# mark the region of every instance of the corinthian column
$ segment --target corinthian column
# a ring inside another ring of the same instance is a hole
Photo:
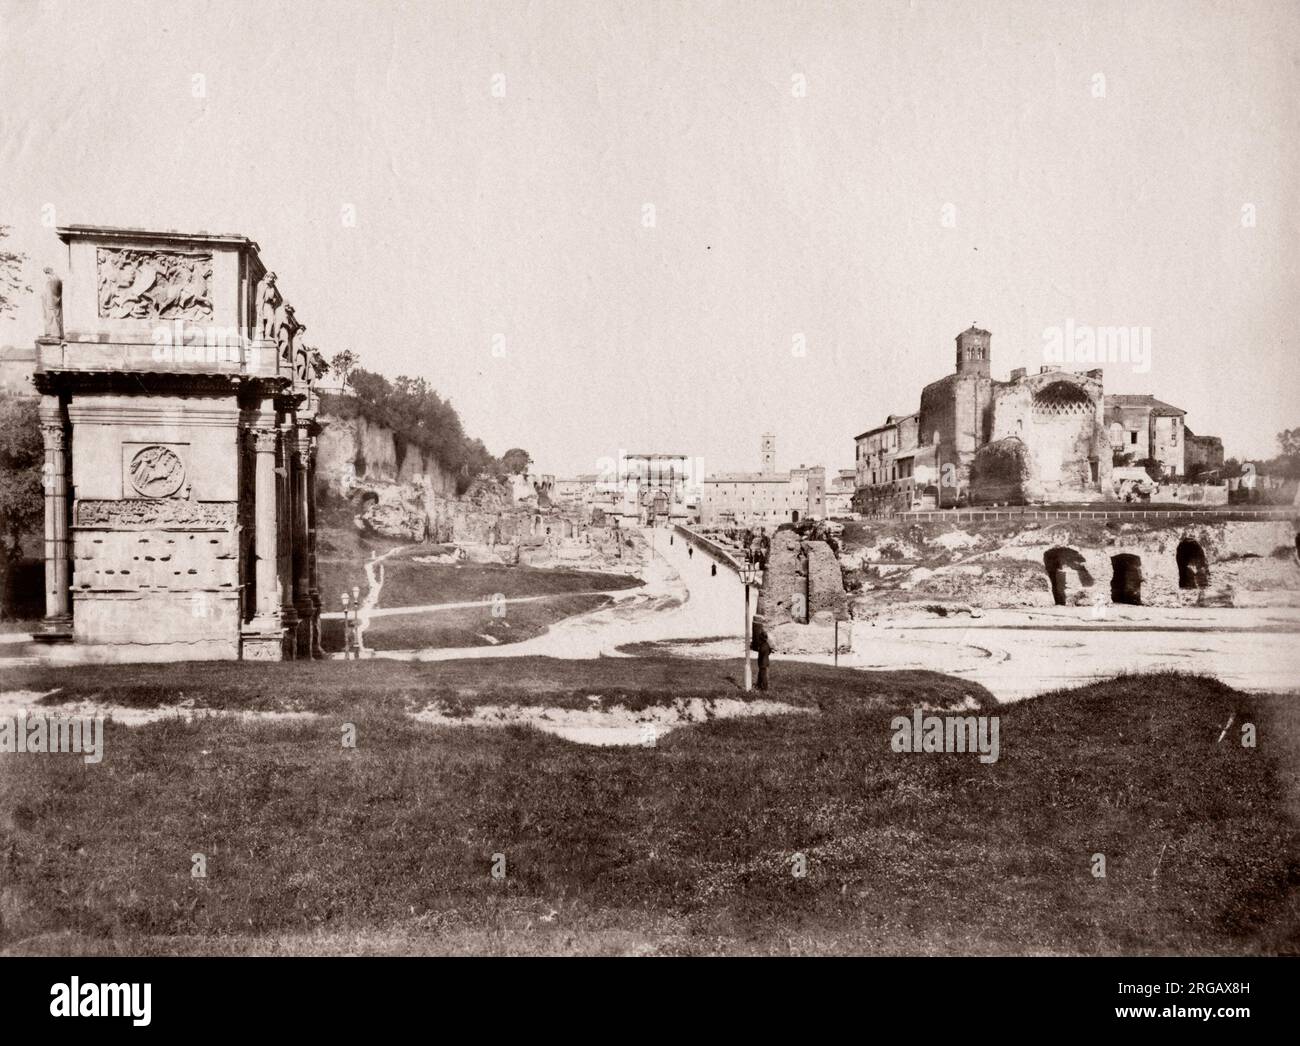
[[[278,570],[278,520],[276,458],[279,434],[276,428],[272,425],[255,427],[252,431],[255,454],[255,538],[256,616],[264,622],[280,622],[280,601]]]
[[[294,488],[293,493],[294,509],[293,567],[296,605],[301,607],[308,602],[311,585],[309,563],[309,534],[311,525],[309,508],[310,438],[304,428],[299,428],[296,446],[296,467],[294,471]]]
[[[43,471],[44,505],[44,541],[46,613],[40,637],[49,640],[70,639],[72,624],[70,595],[67,427],[63,407],[56,396],[43,396],[39,412],[45,452]]]
[[[311,658],[325,658],[325,653],[321,645],[320,620],[322,600],[320,596],[317,555],[316,476],[317,438],[313,433],[309,438],[307,478],[307,518],[309,595],[312,605]]]

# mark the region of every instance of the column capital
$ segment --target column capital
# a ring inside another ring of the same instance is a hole
[[[40,427],[46,451],[62,451],[67,449],[67,435],[66,426],[60,421],[42,418]]]
[[[249,433],[254,449],[258,453],[274,453],[278,447],[279,432],[277,427],[259,425],[249,428]]]

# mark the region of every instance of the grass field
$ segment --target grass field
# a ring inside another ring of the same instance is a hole
[[[441,551],[444,547],[419,545],[403,549],[383,561],[384,581],[377,606],[387,608],[433,604],[489,601],[498,594],[507,599],[544,595],[556,598],[499,606],[495,615],[491,606],[466,607],[416,614],[375,617],[365,635],[366,646],[380,650],[485,646],[519,641],[536,636],[561,619],[603,607],[612,599],[595,593],[639,587],[643,582],[628,575],[569,569],[470,563],[444,564],[417,561]],[[355,584],[364,595],[368,587],[363,567],[356,558],[329,558],[319,562],[320,581],[322,593],[350,591]],[[327,651],[343,650],[342,622],[323,621],[322,644]],[[337,596],[325,603],[325,610],[338,610]]]
[[[12,952],[303,952],[703,953],[1272,952],[1297,950],[1299,716],[1294,698],[1246,696],[1205,678],[1164,675],[1124,678],[1001,708],[1001,758],[988,766],[965,754],[895,754],[889,744],[892,715],[991,699],[971,684],[930,672],[868,673],[780,661],[769,697],[818,710],[817,714],[718,720],[676,730],[650,748],[584,748],[527,727],[430,727],[400,714],[438,699],[453,709],[496,704],[641,707],[692,697],[738,697],[739,662],[617,658],[578,662],[522,658],[424,664],[394,662],[108,666],[88,672],[15,668],[5,685],[139,707],[180,704],[220,710],[304,710],[319,717],[291,723],[224,717],[108,728],[105,761],[90,767],[74,756],[0,755],[0,948]],[[1257,727],[1258,747],[1234,743],[1243,721]],[[192,854],[207,856],[207,878],[191,878]],[[344,723],[356,724],[357,748],[339,744]],[[1106,878],[1090,874],[1095,853],[1106,855]],[[505,879],[492,878],[493,854],[504,854]],[[793,875],[795,853],[806,856],[807,876]]]
[[[639,579],[628,575],[561,568],[540,568],[464,562],[457,564],[421,563],[418,558],[436,553],[442,546],[412,546],[394,554],[383,562],[384,583],[378,606],[396,607],[490,599],[497,592],[508,598],[549,594],[568,594],[633,588],[642,585]],[[319,562],[320,586],[327,610],[337,610],[340,593],[359,587],[363,595],[368,590],[363,564],[356,558],[326,558]]]
[[[491,605],[458,608],[413,614],[398,614],[374,618],[364,635],[365,647],[383,651],[486,646],[519,642],[544,633],[550,626],[566,618],[598,609],[612,602],[610,596],[578,592],[535,601],[501,605],[496,616]],[[322,645],[326,651],[341,651],[344,647],[342,620],[324,620],[322,624]]]

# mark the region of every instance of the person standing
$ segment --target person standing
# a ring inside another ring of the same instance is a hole
[[[769,687],[769,680],[768,669],[771,646],[766,630],[764,620],[759,614],[753,617],[751,649],[757,653],[758,667],[757,690],[766,691]]]

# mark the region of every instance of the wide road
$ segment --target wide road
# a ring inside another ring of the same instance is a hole
[[[967,678],[984,686],[1001,701],[1012,701],[1054,689],[1080,685],[1122,673],[1172,670],[1210,675],[1242,690],[1300,692],[1300,609],[1163,610],[1159,608],[1125,608],[1103,620],[1094,619],[1090,608],[1052,608],[1041,610],[988,611],[980,619],[961,618],[927,621],[907,620],[884,623],[854,622],[854,653],[841,657],[839,664],[868,669],[925,668]]]
[[[712,559],[697,549],[692,556],[684,539],[665,528],[641,528],[638,533],[648,547],[642,588],[613,592],[614,605],[557,622],[544,634],[522,642],[482,647],[456,648],[429,648],[412,652],[379,652],[377,656],[424,660],[540,655],[567,658],[595,658],[601,656],[620,656],[619,648],[628,644],[675,639],[694,640],[733,636],[728,657],[742,653],[743,588],[735,574],[719,564],[716,575],[711,571]]]

